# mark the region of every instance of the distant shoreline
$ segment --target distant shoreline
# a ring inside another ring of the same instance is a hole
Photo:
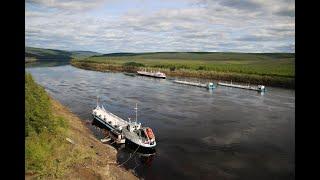
[[[164,72],[167,76],[178,77],[185,77],[206,79],[210,79],[218,81],[230,81],[242,83],[259,84],[266,85],[264,86],[278,87],[290,89],[295,89],[295,78],[283,76],[258,75],[254,74],[247,74],[228,72],[207,71],[201,70],[189,70],[181,69],[173,71],[167,68],[140,67],[128,66],[117,64],[108,64],[92,62],[84,61],[72,60],[70,63],[72,66],[83,69],[104,72],[110,71],[135,73],[136,71],[145,69],[151,71],[159,71]]]

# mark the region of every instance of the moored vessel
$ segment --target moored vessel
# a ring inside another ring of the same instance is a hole
[[[209,89],[213,89],[217,87],[216,86],[213,82],[208,82],[210,83],[205,84],[194,82],[182,81],[178,80],[174,80],[173,82],[186,85],[201,87]]]
[[[135,108],[136,114],[136,120],[133,122],[129,121],[127,126],[121,130],[126,139],[126,142],[129,143],[133,144],[145,149],[153,149],[156,145],[155,135],[154,134],[151,128],[147,127],[143,127],[140,125],[142,124],[137,122],[137,103]]]
[[[129,121],[125,121],[125,120],[117,116],[106,110],[103,106],[99,106],[98,101],[95,109],[93,109],[92,114],[93,118],[98,121],[103,125],[103,127],[109,131],[109,135],[117,144],[128,143],[133,144],[145,149],[154,149],[156,145],[155,135],[154,134],[151,128],[147,127],[143,127],[141,124],[137,122],[137,103],[135,108],[136,112],[136,119],[133,123],[129,117]]]
[[[247,86],[244,85],[232,84],[232,81],[229,85],[229,83],[225,83],[219,82],[218,85],[229,87],[231,87],[243,89],[252,90],[260,92],[265,92],[266,90],[265,86],[264,85],[252,86],[247,85]]]
[[[141,71],[137,71],[137,74],[142,76],[146,76],[150,77],[159,78],[165,79],[166,77],[165,73],[159,72],[161,71],[153,72]]]

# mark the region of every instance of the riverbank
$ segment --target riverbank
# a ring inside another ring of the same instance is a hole
[[[31,130],[36,125],[32,125],[33,122],[27,121],[26,129],[28,133],[26,136],[26,170],[25,179],[32,179],[40,178],[51,179],[139,179],[133,175],[133,174],[118,166],[116,160],[117,150],[110,146],[103,144],[98,140],[94,136],[86,126],[84,121],[80,119],[69,110],[57,101],[49,97],[48,102],[49,107],[48,112],[52,112],[52,116],[49,116],[50,119],[44,119],[43,124],[47,121],[53,122],[52,127],[48,124],[38,132]],[[44,94],[38,93],[37,92],[42,92],[42,88],[34,89],[35,83],[30,86],[28,85],[26,92],[26,116],[35,121],[35,119],[32,113],[39,113],[37,110],[33,111],[28,102],[35,100],[33,97],[39,97],[39,99],[47,99]],[[47,106],[44,100],[39,100],[39,104],[43,107]],[[30,94],[30,89],[34,91],[32,98]],[[40,122],[37,123],[37,127],[41,127]],[[39,106],[35,104],[34,107]]]
[[[165,73],[167,76],[180,77],[188,77],[208,79],[212,80],[221,81],[230,81],[242,83],[258,84],[262,84],[268,86],[279,87],[293,89],[295,88],[295,78],[290,76],[284,75],[265,75],[253,74],[239,73],[224,71],[226,72],[216,71],[201,70],[181,69],[159,68],[151,67],[143,65],[142,67],[136,66],[129,66],[125,64],[109,63],[84,61],[72,60],[71,65],[82,69],[98,71],[105,72],[110,71],[125,72],[134,73],[139,70],[156,71],[160,70],[160,71]]]

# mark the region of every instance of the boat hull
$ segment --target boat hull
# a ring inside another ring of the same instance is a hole
[[[137,144],[131,141],[130,139],[126,138],[125,142],[126,146],[127,147],[131,149],[136,150],[139,152],[146,154],[152,154],[156,152],[155,146],[151,147],[148,147],[140,146]],[[137,149],[138,147],[138,151]]]
[[[116,129],[108,123],[97,116],[96,115],[92,115],[94,120],[95,120],[100,124],[98,126],[102,128],[104,128],[110,131]]]
[[[151,77],[155,78],[166,79],[166,77],[161,76],[157,76],[146,74],[136,73],[141,76]]]

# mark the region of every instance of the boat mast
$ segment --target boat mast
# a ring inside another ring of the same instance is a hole
[[[99,104],[98,103],[98,94],[97,97],[97,108]]]
[[[136,113],[136,124],[137,122],[137,111],[138,107],[137,109],[137,104],[136,102],[136,107],[134,108]]]

